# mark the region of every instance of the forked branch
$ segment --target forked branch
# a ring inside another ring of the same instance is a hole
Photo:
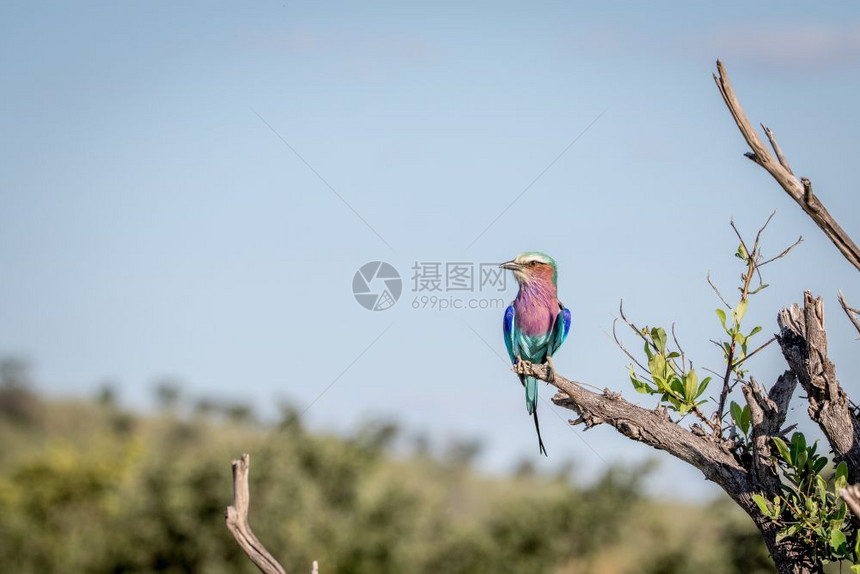
[[[249,454],[243,454],[240,459],[232,460],[233,488],[233,504],[226,509],[226,525],[244,552],[263,574],[286,574],[283,568],[266,549],[253,533],[248,521],[249,501],[249,483],[248,478],[250,462]]]
[[[693,433],[672,421],[664,410],[649,410],[631,403],[616,393],[606,390],[601,394],[586,390],[578,383],[567,379],[557,373],[550,378],[546,365],[533,364],[529,367],[531,375],[550,383],[561,391],[552,399],[555,404],[575,411],[580,416],[570,424],[585,424],[587,428],[604,423],[614,427],[627,437],[665,451],[697,468],[709,479],[721,485],[728,491],[736,490],[747,480],[747,473],[730,451],[730,443],[724,444],[709,435]]]
[[[850,306],[846,300],[843,293],[842,294],[841,289],[838,294],[838,299],[841,306],[843,310],[846,314],[854,326],[857,331],[860,332],[860,310],[857,309]]]
[[[816,224],[836,246],[846,259],[860,271],[860,249],[829,213],[820,200],[812,191],[812,185],[808,178],[798,179],[792,171],[776,140],[772,130],[762,125],[776,157],[770,153],[747,117],[732,87],[722,62],[717,60],[717,73],[713,76],[719,90],[741,133],[752,151],[747,153],[747,157],[765,169],[813,220]]]

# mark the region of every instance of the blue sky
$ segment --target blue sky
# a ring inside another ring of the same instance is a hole
[[[502,361],[501,310],[414,311],[410,269],[416,261],[495,263],[532,248],[547,251],[559,261],[561,299],[574,311],[574,331],[555,362],[562,373],[653,406],[628,386],[625,358],[606,335],[621,298],[631,317],[644,324],[675,324],[696,365],[718,367],[720,352],[706,341],[719,335],[707,273],[730,294],[740,271],[729,219],[751,234],[774,208],[778,212],[766,234],[766,252],[777,252],[803,234],[805,241],[790,257],[766,269],[769,288],[753,301],[748,320],[775,332],[775,312],[809,290],[825,296],[832,355],[845,388],[860,397],[854,335],[835,303],[837,288],[860,302],[858,275],[766,173],[741,156],[746,149],[711,79],[715,58],[723,58],[748,115],[773,127],[796,173],[811,177],[818,194],[848,232],[860,236],[854,173],[860,124],[860,9],[848,1],[827,4],[723,2],[711,9],[680,3],[578,5],[549,3],[202,3],[42,4],[5,2],[0,9],[0,59],[4,104],[0,109],[0,270],[0,355],[27,357],[43,390],[58,395],[90,394],[105,380],[115,381],[125,404],[143,408],[151,402],[153,380],[176,376],[188,395],[247,400],[266,415],[280,399],[306,406],[337,378],[306,414],[313,427],[341,432],[377,415],[397,419],[413,432],[480,438],[486,446],[481,462],[490,470],[506,470],[526,456],[548,470],[570,459],[586,477],[614,462],[634,462],[656,454],[602,426],[583,434],[541,405],[549,459],[540,460],[519,384]],[[368,312],[351,295],[353,273],[372,260],[385,260],[401,271],[405,291],[395,308]],[[696,472],[661,456],[655,491],[711,492]],[[769,384],[785,366],[776,347],[750,365],[759,380]],[[803,420],[804,405],[795,400],[796,419]],[[516,294],[510,280],[504,300]]]

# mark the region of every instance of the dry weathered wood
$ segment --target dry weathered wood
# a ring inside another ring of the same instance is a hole
[[[815,564],[810,553],[792,539],[776,540],[778,528],[772,520],[761,513],[752,498],[753,494],[759,493],[771,498],[780,492],[776,468],[760,464],[761,472],[773,473],[770,479],[761,481],[752,470],[752,462],[741,458],[732,452],[733,443],[703,432],[698,433],[688,430],[671,420],[665,409],[649,410],[630,403],[618,394],[605,389],[603,393],[594,393],[556,373],[550,376],[546,365],[530,365],[528,373],[551,384],[561,391],[552,398],[555,404],[572,410],[580,416],[570,424],[584,424],[588,428],[605,423],[629,438],[667,452],[700,470],[705,477],[719,485],[753,520],[761,532],[780,574],[809,574],[822,572],[821,566]],[[783,423],[793,385],[791,376],[783,375],[767,397],[769,418],[768,428],[778,428]]]
[[[283,568],[266,549],[253,533],[248,521],[249,501],[249,483],[248,478],[250,462],[249,454],[243,454],[240,459],[232,460],[233,488],[233,504],[226,509],[226,525],[242,549],[263,574],[286,574]],[[313,570],[316,571],[316,563]]]
[[[843,310],[859,333],[860,331],[860,310],[857,309],[850,306],[846,300],[843,293],[842,294],[841,289],[838,293],[838,299],[841,306]]]
[[[753,450],[752,460],[755,480],[763,492],[778,493],[780,489],[780,478],[772,457],[772,438],[779,435],[787,414],[790,401],[798,380],[792,371],[785,371],[766,395],[764,389],[754,380],[742,386],[742,391],[750,409],[751,435]]]
[[[838,461],[845,460],[849,470],[849,482],[854,483],[860,482],[860,421],[852,409],[849,400],[837,379],[833,363],[828,358],[822,298],[814,298],[807,290],[804,294],[804,307],[793,304],[788,308],[781,310],[778,315],[780,333],[777,338],[788,365],[795,374],[808,397],[810,418],[820,426]]]
[[[798,179],[794,175],[773,134],[769,128],[762,126],[777,156],[773,157],[759,137],[744,111],[732,87],[722,62],[717,60],[718,73],[713,75],[719,90],[741,133],[752,151],[744,155],[766,170],[812,219],[834,244],[848,261],[860,271],[860,250],[851,238],[838,224],[812,190],[811,182],[806,178]]]

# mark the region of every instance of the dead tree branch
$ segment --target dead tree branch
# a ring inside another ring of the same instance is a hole
[[[283,568],[266,549],[253,533],[248,521],[249,501],[249,482],[248,478],[250,462],[249,454],[243,454],[240,459],[232,460],[233,488],[233,504],[226,509],[226,524],[237,542],[245,553],[263,574],[286,574]],[[316,571],[316,562],[313,569]]]
[[[860,310],[849,306],[841,290],[838,293],[838,299],[841,306],[843,310],[846,314],[854,326],[857,331],[860,332]]]
[[[752,427],[753,468],[756,481],[765,492],[779,492],[780,482],[778,471],[772,457],[772,437],[781,435],[781,428],[785,421],[790,401],[798,380],[792,371],[786,371],[778,379],[768,394],[765,394],[763,388],[753,380],[741,388],[750,410]]]
[[[705,477],[722,487],[737,504],[747,512],[759,529],[780,573],[816,573],[821,571],[802,546],[790,539],[777,540],[778,527],[771,519],[763,515],[752,498],[757,493],[772,497],[780,492],[777,470],[770,461],[761,461],[753,471],[753,463],[733,452],[734,443],[706,433],[700,427],[698,432],[687,430],[671,419],[665,409],[649,410],[631,403],[616,393],[606,390],[596,393],[584,389],[581,383],[569,380],[557,373],[550,377],[547,366],[534,364],[528,367],[528,374],[550,383],[561,391],[552,398],[555,404],[572,410],[580,416],[570,424],[585,424],[587,429],[600,424],[607,424],[629,438],[666,452],[700,470]],[[795,379],[790,375],[782,375],[766,397],[760,389],[751,394],[756,405],[760,405],[756,419],[760,436],[760,456],[764,456],[769,448],[765,437],[778,432],[784,420]]]
[[[814,221],[852,265],[860,271],[860,249],[829,213],[818,197],[813,194],[811,182],[806,178],[798,179],[793,173],[771,130],[765,126],[763,127],[776,156],[771,155],[747,117],[732,87],[722,62],[717,60],[717,74],[713,75],[715,81],[726,105],[731,113],[741,133],[752,151],[747,153],[747,157],[765,169]]]
[[[849,469],[849,482],[854,483],[860,482],[860,421],[852,409],[849,400],[837,379],[834,365],[828,358],[822,298],[814,298],[807,290],[804,294],[804,306],[802,310],[796,303],[778,313],[780,332],[777,339],[790,368],[797,376],[802,387],[807,394],[809,404],[808,413],[811,419],[818,424],[829,442],[837,461],[845,460]]]
[[[672,421],[664,411],[646,409],[629,402],[616,393],[606,390],[601,394],[586,390],[577,382],[571,381],[556,373],[553,381],[549,381],[546,365],[533,364],[529,374],[552,384],[562,392],[553,397],[554,404],[576,411],[580,417],[570,424],[584,424],[588,428],[604,423],[610,425],[629,438],[667,452],[699,469],[708,479],[720,484],[742,484],[746,479],[746,471],[730,451],[731,443],[723,443],[695,434]]]

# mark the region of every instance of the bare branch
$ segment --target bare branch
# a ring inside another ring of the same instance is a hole
[[[775,215],[777,211],[773,210],[765,222],[762,226],[757,233],[754,241],[753,250],[751,254],[755,254],[758,250],[760,243],[761,234],[762,234],[768,225]]]
[[[671,333],[675,344],[678,350],[681,355],[681,362],[683,368],[686,362],[686,356],[684,351],[682,347],[679,342],[675,332],[675,322],[672,322],[671,327]],[[692,369],[692,360],[690,363]]]
[[[778,471],[771,458],[771,447],[772,437],[777,436],[786,417],[790,400],[797,382],[795,375],[790,371],[786,371],[772,387],[770,393],[766,395],[760,385],[753,380],[748,384],[743,385],[742,390],[750,411],[752,427],[751,433],[753,452],[753,467],[757,484],[763,489],[769,492],[778,492],[780,488],[780,479]]]
[[[757,267],[759,268],[784,257],[790,253],[796,246],[800,244],[803,240],[802,236],[799,236],[798,240],[788,247],[783,251],[779,254],[763,262],[758,264]]]
[[[612,335],[614,340],[616,344],[637,366],[642,370],[647,372],[648,369],[643,365],[638,360],[621,342],[617,334],[616,330],[617,318],[614,318],[612,326]]]
[[[741,359],[737,361],[733,364],[733,369],[739,366],[744,362],[768,346],[776,340],[776,337],[772,337],[772,338],[745,356]]]
[[[793,173],[776,140],[772,130],[763,124],[760,124],[766,135],[781,166],[793,175]]]
[[[584,424],[589,428],[604,423],[612,426],[627,437],[658,449],[664,450],[701,470],[706,477],[732,491],[736,490],[746,478],[746,471],[730,451],[730,444],[707,437],[699,436],[675,423],[662,411],[645,409],[627,401],[618,394],[607,391],[600,394],[585,390],[580,383],[569,380],[557,373],[551,379],[546,365],[532,364],[528,374],[550,383],[562,392],[552,398],[556,405],[571,409],[580,415],[575,422]]]
[[[708,272],[706,278],[708,283],[721,301],[728,309],[732,308],[722,295],[718,288],[714,284],[710,278],[710,272]]]
[[[242,549],[263,574],[286,574],[284,569],[271,555],[253,533],[248,521],[249,501],[249,483],[248,478],[250,462],[249,454],[243,454],[241,458],[232,461],[233,487],[233,504],[226,509],[226,525]]]
[[[765,127],[766,134],[779,159],[774,158],[765,147],[746,115],[732,87],[722,62],[717,60],[718,73],[713,76],[720,92],[741,133],[752,151],[745,155],[765,169],[810,217],[854,267],[860,270],[860,250],[847,233],[842,229],[820,201],[812,192],[812,186],[808,179],[799,180],[794,176],[771,131]]]
[[[741,244],[748,255],[751,255],[752,253],[747,247],[745,242],[734,222],[733,219],[730,219],[730,225],[735,233]]]
[[[843,310],[846,314],[856,329],[860,332],[860,310],[850,307],[847,302],[841,290],[838,293],[838,299],[841,306]]]
[[[804,295],[804,306],[802,310],[796,303],[778,313],[780,332],[777,338],[790,369],[794,372],[807,395],[809,404],[808,415],[822,430],[838,460],[845,460],[849,468],[849,479],[851,483],[860,482],[860,423],[844,391],[837,380],[834,366],[827,356],[827,344],[824,322],[823,302],[806,291]]]

